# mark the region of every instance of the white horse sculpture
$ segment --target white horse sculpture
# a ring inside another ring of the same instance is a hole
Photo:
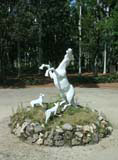
[[[67,103],[66,104],[62,110],[63,111],[65,110],[67,106],[71,105],[75,105],[74,101],[75,91],[73,87],[69,82],[66,75],[66,69],[70,63],[71,59],[72,61],[73,59],[72,49],[70,48],[66,50],[66,53],[63,60],[62,61],[56,69],[52,68],[48,65],[42,64],[39,68],[39,69],[43,69],[45,67],[49,68],[46,71],[45,76],[50,76],[51,79],[53,79],[55,86],[59,89],[61,97],[63,98],[63,101],[59,104],[62,105],[63,103]]]

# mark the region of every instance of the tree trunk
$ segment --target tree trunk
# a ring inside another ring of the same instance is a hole
[[[97,64],[98,66],[97,61],[97,56],[95,57],[94,66],[94,74],[96,77],[98,73],[98,69],[97,66],[98,68]]]
[[[79,19],[79,23],[78,27],[79,31],[79,73],[80,75],[82,71],[81,70],[81,58],[82,54],[81,47],[81,40],[82,42],[81,35],[81,23],[82,11],[82,7],[80,3]]]
[[[106,44],[105,42],[104,51],[104,65],[103,74],[106,74],[106,63],[107,53],[106,48]]]
[[[20,77],[21,73],[21,61],[20,48],[20,42],[18,40],[17,45],[18,57],[17,56],[18,60],[17,58],[18,62],[18,77]]]

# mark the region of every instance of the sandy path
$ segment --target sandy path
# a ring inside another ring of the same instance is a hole
[[[47,147],[42,147],[25,144],[18,140],[14,135],[10,134],[10,131],[7,125],[8,125],[9,119],[8,117],[11,113],[11,108],[13,107],[16,109],[19,103],[23,102],[23,104],[28,105],[30,100],[37,97],[37,96],[41,92],[45,94],[46,94],[46,101],[50,100],[49,99],[53,100],[55,99],[58,92],[55,88],[29,88],[25,89],[0,89],[0,160],[55,160],[79,160],[77,159],[84,160],[117,160],[118,158],[118,115],[118,90],[108,89],[96,89],[76,88],[76,98],[77,96],[81,104],[83,104],[95,108],[100,111],[102,111],[107,115],[108,119],[112,122],[114,127],[114,131],[112,135],[110,137],[103,140],[98,144],[94,145],[83,146],[70,148],[68,147],[62,147],[58,148],[52,147],[53,148]]]

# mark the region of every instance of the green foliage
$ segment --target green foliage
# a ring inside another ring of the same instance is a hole
[[[118,82],[118,74],[107,74],[109,75],[105,75],[93,76],[80,76],[79,74],[78,79],[78,81],[77,79],[78,83],[107,83]]]
[[[72,47],[74,52],[73,52],[76,62],[74,66],[78,70],[79,44],[79,11],[80,1],[77,1],[76,6],[71,8],[68,0],[58,1],[60,0],[38,1],[31,0],[25,1],[27,0],[6,1],[1,1],[0,4],[0,78],[3,80],[13,73],[19,73],[18,75],[25,73],[37,73],[39,65],[43,63],[51,63],[54,67],[58,65],[64,55],[65,51],[68,47]],[[110,64],[113,64],[117,66],[118,58],[118,6],[118,2],[114,0],[110,0],[100,1],[97,5],[97,0],[81,0],[82,12],[82,22],[81,26],[82,30],[82,40],[81,44],[82,48],[82,71],[94,71],[96,66],[99,71],[99,68],[103,68],[103,58],[104,44],[108,45],[107,46],[107,66],[109,71]],[[109,7],[109,13],[105,12],[107,7]]]

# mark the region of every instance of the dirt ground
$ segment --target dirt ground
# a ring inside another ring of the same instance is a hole
[[[85,88],[104,88],[111,89],[109,88],[114,89],[118,89],[118,83],[100,83],[96,84],[92,83],[93,84],[79,84],[74,87]],[[54,87],[54,84],[52,83],[47,83],[49,84],[39,85],[34,85],[26,86],[26,88],[35,88],[39,87],[44,88],[49,87],[47,88],[52,87]]]
[[[40,93],[45,93],[45,101],[52,101],[56,99],[59,93],[57,89],[51,86],[39,86],[13,89],[9,88],[5,89],[0,89],[0,160],[56,160],[79,160],[77,159],[84,160],[118,160],[118,84],[112,84],[100,87],[92,88],[85,86],[80,87],[76,87],[76,98],[82,106],[83,105],[88,106],[92,108],[96,109],[100,112],[104,112],[107,117],[113,125],[114,130],[111,136],[104,139],[97,144],[84,146],[75,147],[69,148],[71,147],[44,147],[36,145],[32,145],[26,144],[20,141],[20,140],[10,133],[10,129],[8,127],[9,117],[12,113],[12,109],[16,110],[17,106],[21,103],[25,106],[30,104],[28,103],[33,99],[37,98]]]

